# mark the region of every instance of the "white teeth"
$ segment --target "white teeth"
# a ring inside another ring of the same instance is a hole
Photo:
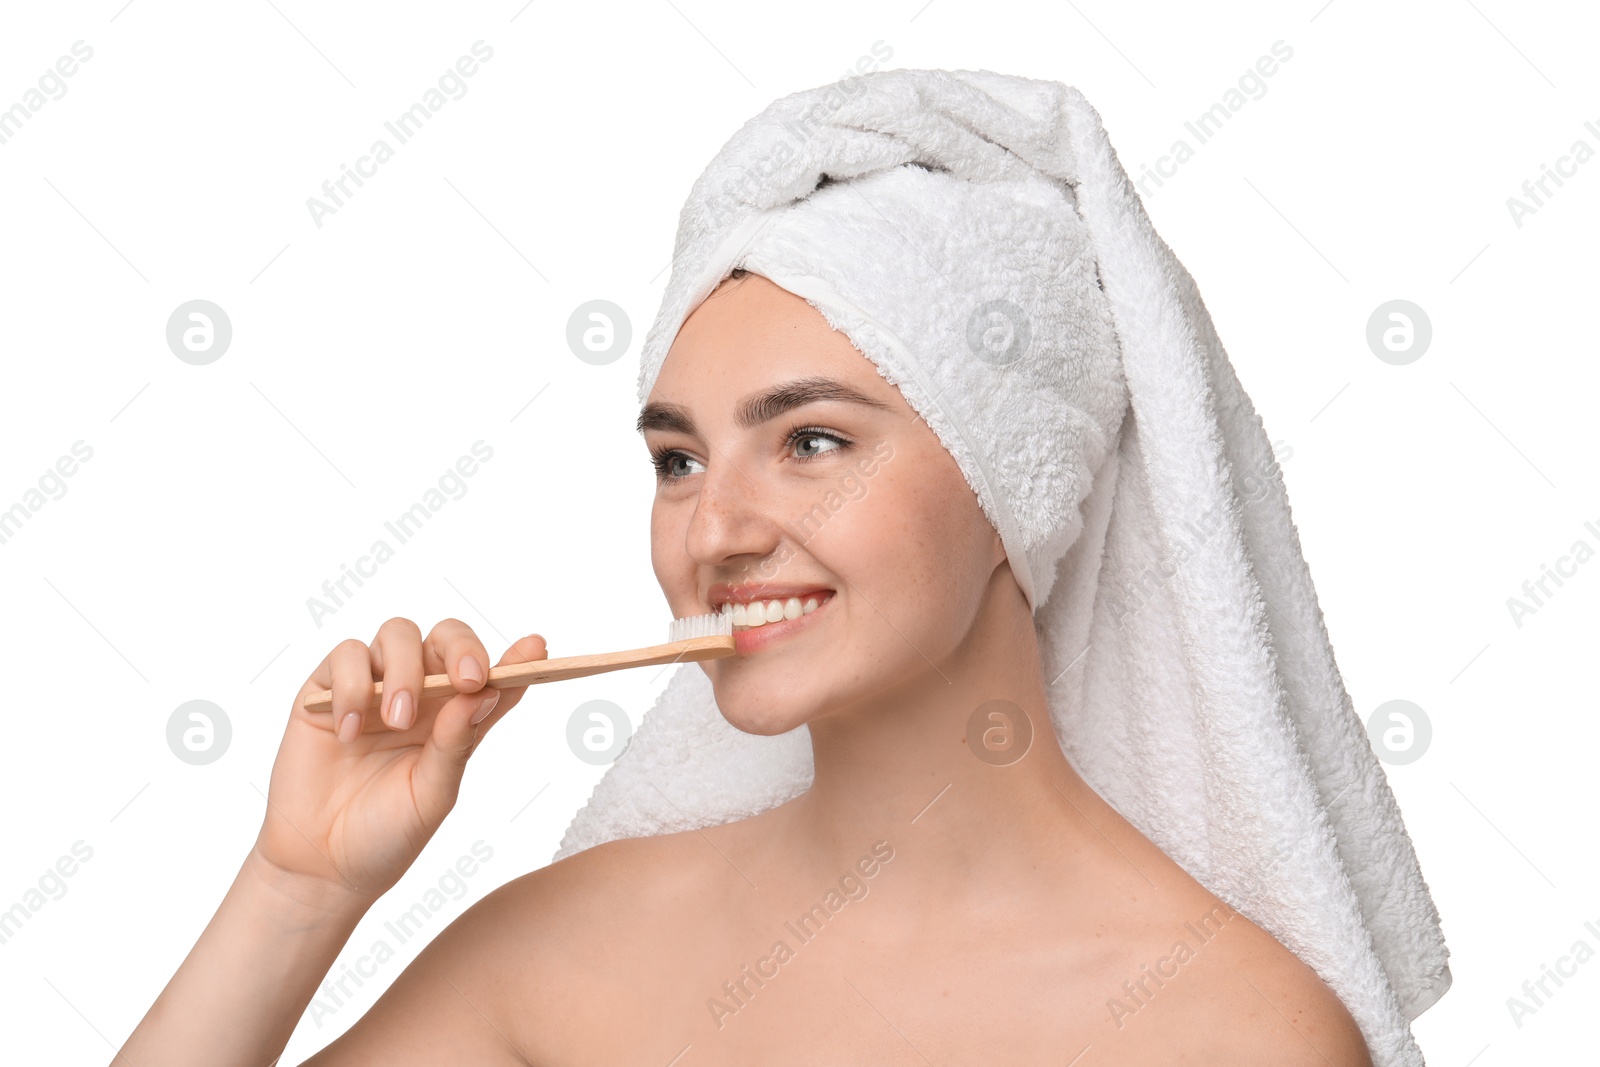
[[[726,602],[721,609],[721,615],[730,616],[735,627],[756,628],[771,623],[795,619],[815,611],[822,601],[819,597],[811,596],[803,600],[799,597],[742,603]]]

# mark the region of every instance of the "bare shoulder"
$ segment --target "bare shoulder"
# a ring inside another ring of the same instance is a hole
[[[1223,1031],[1231,1063],[1267,1067],[1374,1067],[1363,1035],[1344,1003],[1311,966],[1271,935],[1238,913],[1232,921],[1242,927],[1237,950],[1224,960],[1222,979],[1214,987],[1215,995],[1230,1002],[1222,1016],[1236,1023]]]
[[[1109,824],[1121,832],[1119,852],[1137,857],[1142,867],[1159,880],[1160,892],[1137,908],[1121,931],[1121,943],[1142,953],[1137,977],[1122,983],[1122,994],[1111,1001],[1106,1046],[1119,1050],[1119,1067],[1169,1063],[1173,1048],[1189,1049],[1197,1062],[1227,1063],[1247,1067],[1373,1067],[1364,1036],[1343,1002],[1314,969],[1276,937],[1209,891],[1119,814]],[[1128,963],[1120,958],[1114,967],[1126,969]]]
[[[459,919],[461,939],[477,946],[502,981],[497,1023],[531,1063],[583,1062],[610,1047],[621,1054],[627,1036],[616,1032],[618,997],[634,1004],[652,992],[647,983],[673,970],[669,963],[694,953],[704,931],[683,916],[718,914],[726,882],[717,853],[699,834],[686,833],[609,841],[514,879],[484,897]]]
[[[642,944],[672,947],[673,937],[647,937],[649,923],[661,915],[664,902],[705,896],[696,883],[708,865],[679,837],[611,842],[511,880],[472,905],[432,939],[358,1021],[304,1064],[308,1067],[380,1062],[393,1065],[456,1062],[505,1065],[559,1063],[588,1064],[616,1049],[615,1005],[630,992],[631,967],[650,960],[628,959],[630,949]]]
[[[1144,902],[1123,921],[1110,927],[1114,950],[1105,965],[1097,964],[1090,987],[1113,991],[1094,1044],[1099,1061],[1121,1067],[1163,1067],[1174,1062],[1226,1063],[1233,1067],[1373,1067],[1363,1036],[1344,1004],[1313,968],[1259,925],[1194,883]]]

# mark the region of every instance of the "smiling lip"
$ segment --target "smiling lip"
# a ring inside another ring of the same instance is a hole
[[[827,587],[804,584],[764,584],[760,583],[744,584],[716,583],[707,590],[706,601],[712,611],[721,611],[724,602],[747,603],[752,601],[785,600],[791,597],[798,597],[803,600],[812,595],[832,594],[833,590]]]
[[[711,611],[718,614],[730,609],[728,605],[763,601],[817,598],[817,606],[811,613],[734,632],[736,653],[742,655],[757,651],[789,636],[808,624],[813,617],[823,611],[835,596],[835,589],[814,584],[793,582],[779,583],[735,583],[719,582],[710,586],[705,595],[705,602]]]
[[[832,591],[812,591],[810,593],[827,592],[826,598],[819,596],[818,607],[809,614],[804,614],[794,619],[786,619],[751,629],[734,630],[736,654],[743,656],[758,651],[786,638],[811,624],[816,618],[824,613],[834,598]],[[761,599],[778,599],[775,595]]]

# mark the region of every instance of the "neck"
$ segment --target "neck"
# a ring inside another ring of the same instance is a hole
[[[1043,856],[1070,853],[1074,841],[1097,832],[1082,813],[1101,802],[1068,762],[1054,733],[1031,611],[1005,568],[998,568],[967,640],[947,658],[933,664],[906,684],[810,722],[815,774],[810,790],[790,805],[792,838],[807,852],[807,865],[847,868],[878,841],[885,841],[917,871],[908,900],[934,906],[1005,891],[1030,872],[1043,872]]]

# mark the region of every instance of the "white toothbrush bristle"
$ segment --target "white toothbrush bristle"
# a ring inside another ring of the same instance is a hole
[[[724,612],[699,615],[674,619],[669,627],[669,643],[701,637],[720,636],[732,636],[733,632],[732,614]]]

